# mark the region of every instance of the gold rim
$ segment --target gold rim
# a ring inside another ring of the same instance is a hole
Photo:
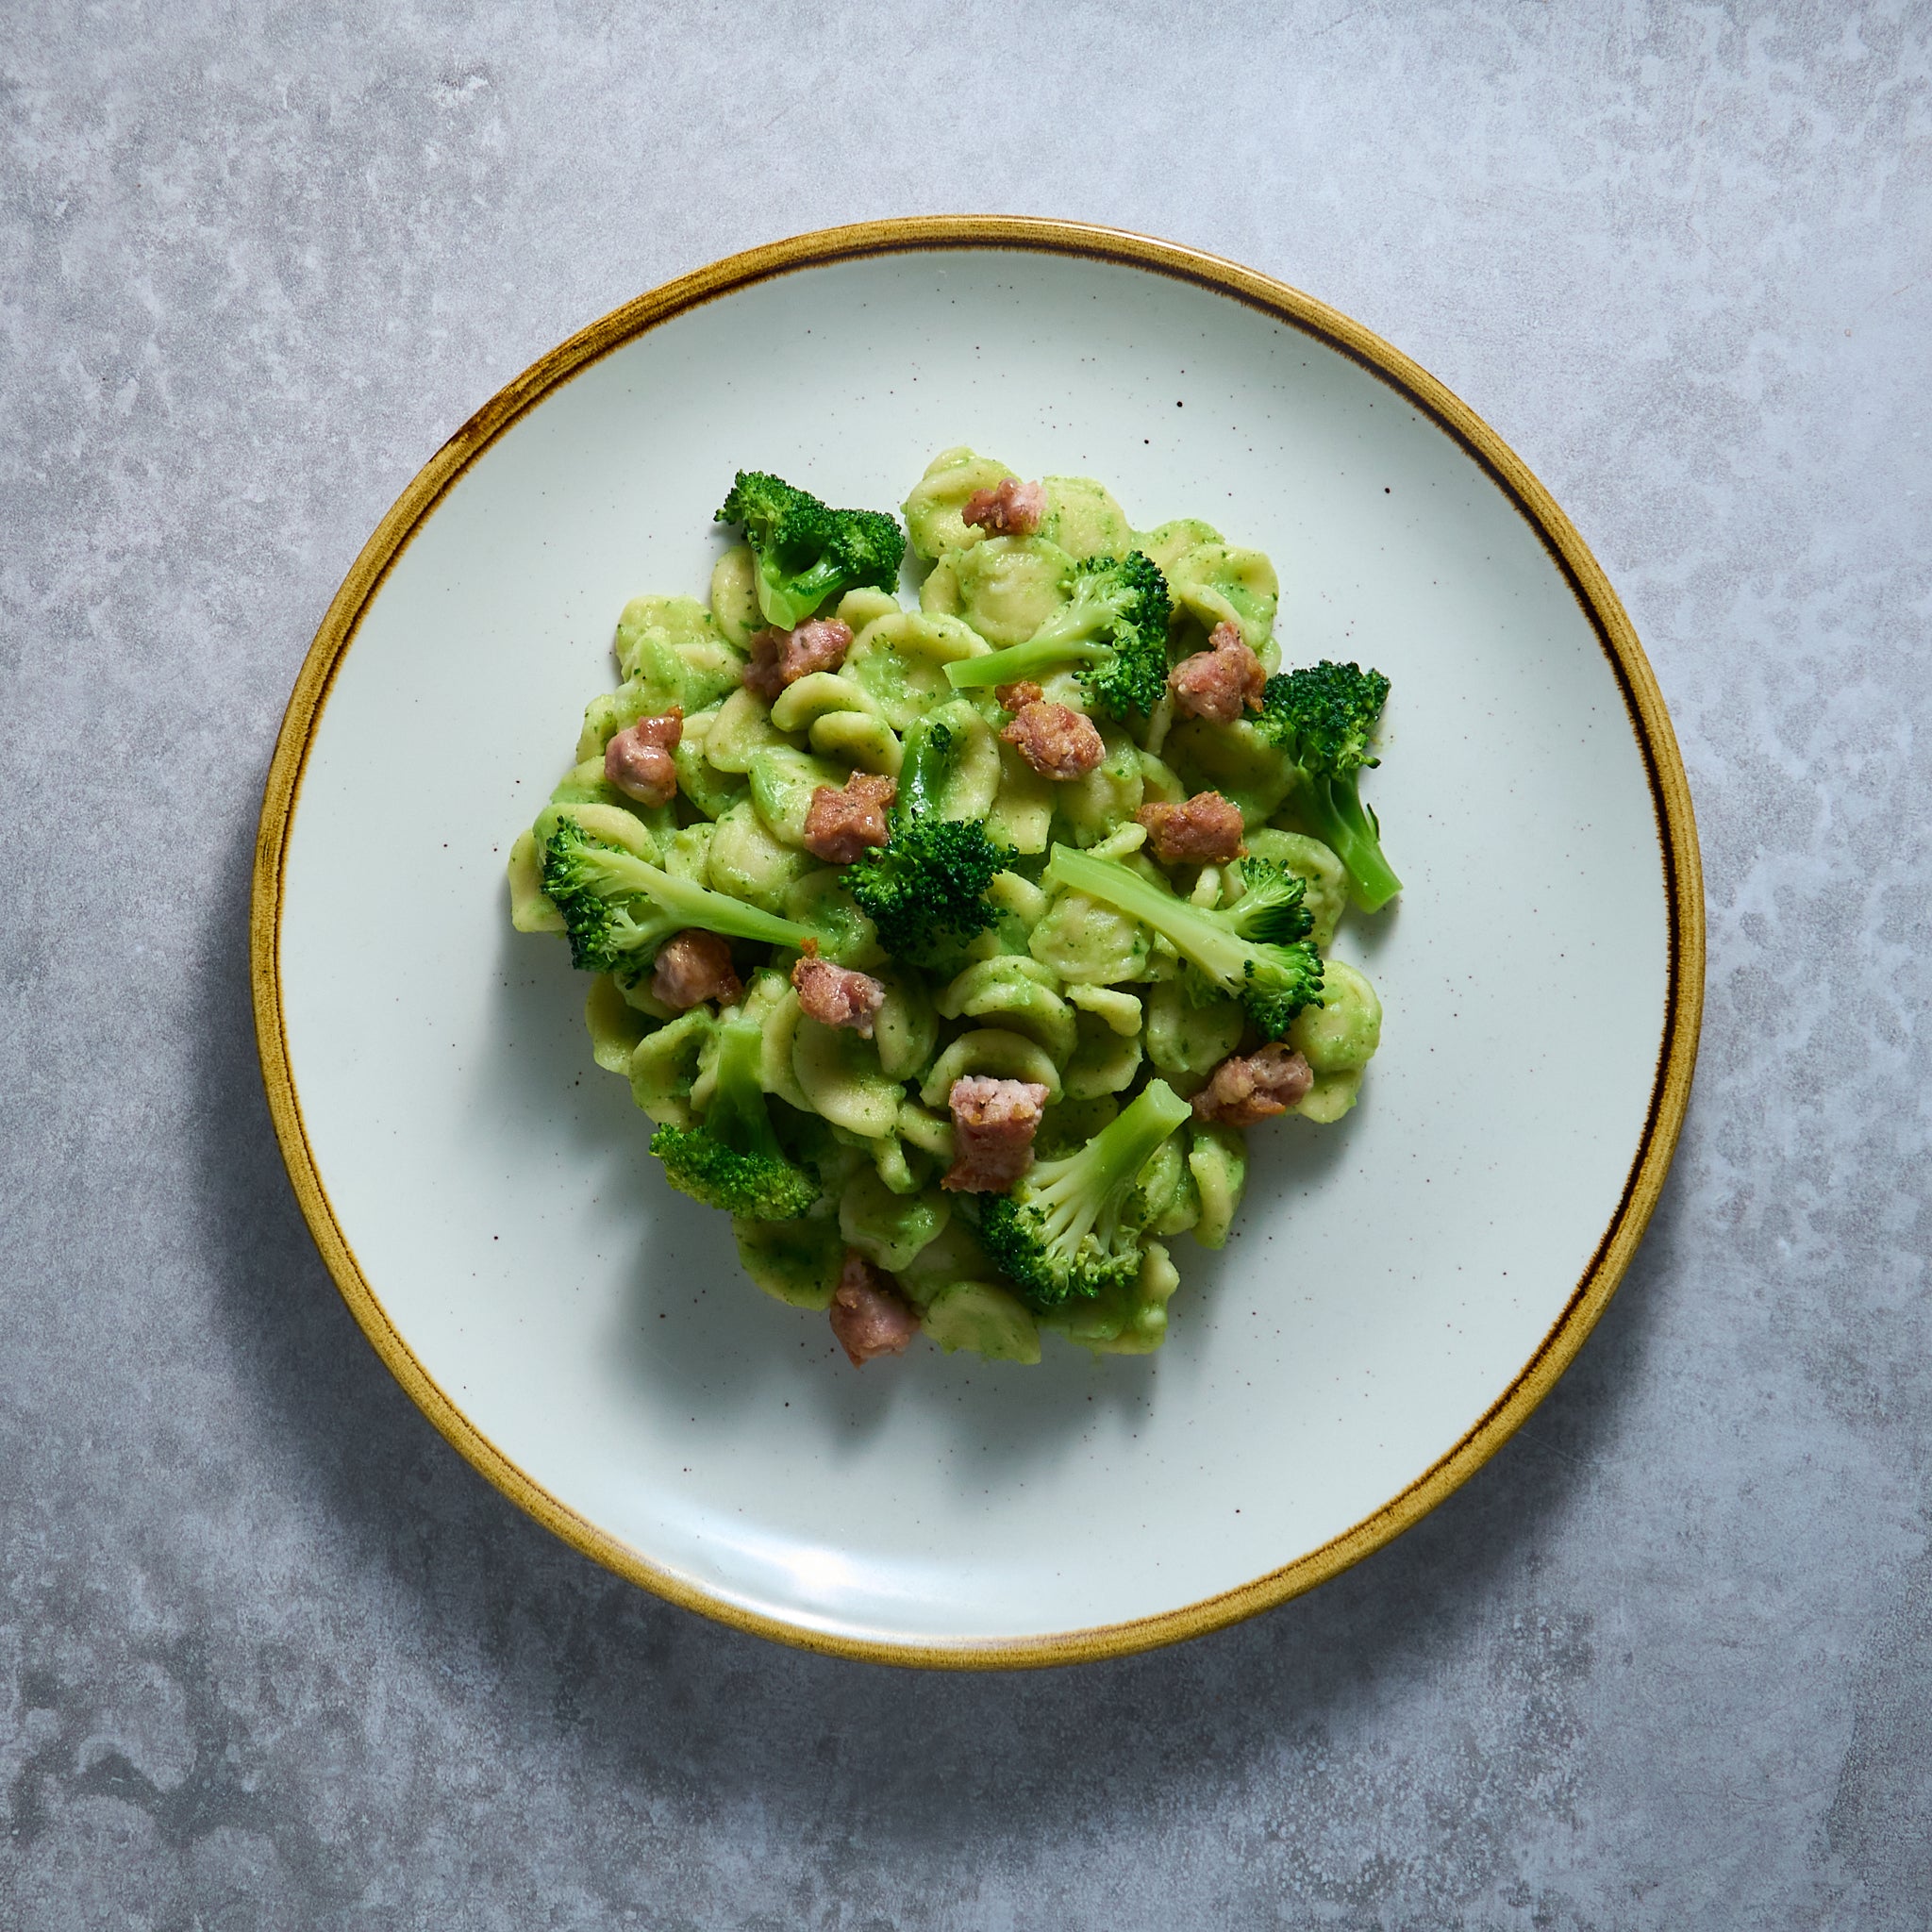
[[[805,235],[732,257],[638,297],[554,349],[493,397],[428,462],[377,525],[332,602],[295,682],[268,776],[257,843],[250,934],[253,999],[266,1093],[291,1184],[325,1263],[357,1321],[391,1373],[449,1442],[512,1501],[578,1550],[660,1596],[738,1628],[815,1651],[876,1661],[937,1668],[1040,1667],[1137,1653],[1222,1627],[1303,1593],[1391,1540],[1464,1483],[1522,1424],[1566,1368],[1607,1305],[1653,1212],[1681,1129],[1692,1080],[1703,999],[1705,936],[1701,864],[1689,786],[1672,727],[1652,672],[1619,599],[1572,524],[1524,463],[1473,410],[1401,352],[1340,312],[1287,285],[1214,256],[1122,231],[1059,221],[1005,217],[932,217],[869,223]],[[1117,1624],[1021,1639],[896,1644],[819,1631],[742,1608],[653,1563],[550,1494],[482,1436],[423,1367],[365,1278],[332,1209],[304,1128],[285,1039],[278,971],[283,863],[308,752],[336,671],[389,568],[468,465],[525,411],[602,356],[666,320],[735,290],[789,272],[876,254],[957,248],[1014,249],[1114,261],[1191,282],[1266,311],[1352,358],[1428,414],[1487,471],[1538,534],[1591,622],[1620,684],[1649,774],[1671,917],[1667,1007],[1661,1053],[1648,1117],[1615,1215],[1564,1310],[1504,1396],[1434,1465],[1379,1509],[1330,1542],[1241,1586],[1169,1612]]]

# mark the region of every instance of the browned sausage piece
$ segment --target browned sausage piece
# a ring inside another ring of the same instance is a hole
[[[867,1040],[873,1038],[874,1018],[885,1001],[886,990],[881,982],[860,972],[845,969],[816,956],[816,941],[806,941],[807,954],[795,962],[791,975],[803,1013],[829,1027],[852,1029]]]
[[[1080,778],[1099,765],[1106,755],[1103,740],[1091,719],[1064,705],[1037,700],[1024,704],[999,735],[1004,741],[1013,744],[1031,770],[1052,780],[1065,782]]]
[[[869,848],[885,844],[890,837],[885,814],[896,795],[896,781],[889,776],[855,772],[843,788],[815,787],[801,836],[806,849],[828,864],[851,864]]]
[[[1243,1128],[1287,1110],[1303,1100],[1312,1083],[1312,1072],[1303,1055],[1275,1041],[1250,1056],[1230,1056],[1215,1068],[1207,1085],[1193,1096],[1192,1107],[1199,1120]]]
[[[920,1328],[920,1316],[891,1285],[891,1278],[879,1271],[859,1251],[848,1249],[829,1311],[833,1333],[856,1367],[879,1356],[903,1353]]]
[[[973,1074],[956,1080],[949,1092],[949,1106],[955,1127],[955,1161],[941,1184],[946,1190],[979,1192],[1005,1192],[1033,1163],[1032,1146],[1050,1091],[1041,1083]]]
[[[978,491],[970,497],[961,514],[966,525],[979,527],[991,535],[1028,536],[1038,531],[1044,513],[1043,484],[1008,477],[991,489]]]
[[[671,754],[681,740],[683,719],[682,707],[674,706],[666,712],[644,718],[612,736],[605,750],[605,773],[608,782],[626,795],[651,807],[669,803],[676,791],[676,774]]]
[[[1021,680],[997,686],[994,697],[1001,708],[1009,712],[1017,712],[1028,704],[1041,701],[1044,698],[1043,687],[1030,680]]]
[[[652,994],[665,1005],[681,1011],[714,998],[724,1006],[741,1002],[744,991],[732,965],[728,945],[722,936],[693,927],[680,932],[665,941],[657,955],[651,988]]]
[[[1257,656],[1247,646],[1238,626],[1224,620],[1210,634],[1208,651],[1190,656],[1173,668],[1168,678],[1177,709],[1184,714],[1224,724],[1237,721],[1245,710],[1259,711],[1267,675]]]
[[[784,688],[813,672],[837,670],[842,663],[855,636],[849,626],[836,619],[809,619],[791,630],[765,629],[752,637],[750,658],[742,674],[743,684],[769,701],[774,699]]]
[[[1161,863],[1225,863],[1242,854],[1242,820],[1239,808],[1216,791],[1204,791],[1178,805],[1158,803],[1142,806],[1135,814],[1137,822],[1146,827],[1155,854]]]

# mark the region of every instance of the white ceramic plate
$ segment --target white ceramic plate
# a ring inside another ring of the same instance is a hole
[[[386,518],[337,598],[295,689],[267,792],[255,910],[255,983],[265,1075],[291,1176],[334,1276],[386,1361],[461,1453],[558,1533],[651,1589],[736,1624],[824,1649],[929,1664],[1040,1663],[1138,1649],[1224,1623],[1304,1589],[1394,1534],[1461,1481],[1522,1421],[1579,1345],[1621,1274],[1662,1181],[1688,1092],[1702,986],[1702,902],[1690,804],[1667,719],[1623,611],[1565,518],[1492,432],[1399,353],[1310,298],[1226,263],[1136,238],[1054,223],[947,219],[840,230],[736,258],[641,299],[551,355],[466,425]],[[1217,1256],[1182,1240],[1171,1341],[1156,1357],[1094,1359],[1055,1341],[1035,1370],[921,1350],[854,1373],[823,1319],[769,1302],[739,1274],[726,1223],[662,1185],[625,1084],[594,1070],[564,948],[508,929],[504,855],[565,763],[585,700],[609,682],[612,621],[632,593],[704,591],[722,537],[708,520],[737,466],[774,469],[834,501],[894,506],[939,448],[963,441],[1030,474],[1091,474],[1111,486],[1139,527],[1198,514],[1275,559],[1286,661],[1359,657],[1391,675],[1383,766],[1368,782],[1407,891],[1391,914],[1345,924],[1336,950],[1371,973],[1389,1016],[1360,1108],[1338,1127],[1264,1126],[1236,1238]]]

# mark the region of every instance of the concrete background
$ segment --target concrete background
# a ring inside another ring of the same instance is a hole
[[[1214,8],[421,6],[12,6],[0,23],[0,743],[7,847],[0,1164],[6,1325],[0,1370],[0,1925],[38,1928],[793,1927],[1923,1927],[1932,1922],[1932,1554],[1928,1554],[1926,823],[1932,721],[1925,432],[1932,356],[1932,14],[1926,7],[1268,4]],[[1713,944],[1702,1072],[1677,1168],[1640,1260],[1567,1382],[1483,1475],[1395,1546],[1310,1597],[1232,1632],[1134,1662],[1011,1678],[904,1674],[784,1652],[666,1607],[583,1562],[505,1505],[430,1432],[351,1327],[291,1201],[258,1085],[242,937],[252,832],[273,732],[310,633],[363,537],[418,465],[487,394],[565,334],[645,286],[761,239],[874,214],[985,208],[1077,215],[1184,239],[1278,273],[1380,329],[1487,414],[1567,506],[1627,601],[1677,721],[1702,816]]]

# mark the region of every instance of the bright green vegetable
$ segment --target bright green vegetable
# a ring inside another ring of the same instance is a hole
[[[1192,1112],[1164,1081],[1155,1080],[1115,1119],[1074,1154],[1060,1160],[1037,1162],[1008,1195],[988,1197],[982,1211],[980,1237],[986,1251],[1037,1308],[1049,1308],[1132,1282],[1139,1274],[1141,1258],[1138,1232],[1124,1220],[1122,1211],[1141,1172],[1162,1143]]]
[[[669,1183],[693,1198],[732,1214],[762,1222],[782,1222],[803,1216],[820,1197],[818,1174],[787,1158],[772,1124],[766,1098],[758,1080],[762,1036],[758,1023],[740,1019],[725,1022],[718,1028],[713,1094],[695,1129],[661,1124],[651,1137],[650,1151],[663,1163]]]
[[[766,473],[740,471],[715,521],[740,526],[757,559],[757,600],[766,622],[784,629],[797,625],[831,595],[854,587],[894,588],[905,548],[905,536],[894,518],[881,511],[832,509],[818,498]]]
[[[1401,883],[1383,854],[1376,816],[1359,798],[1359,772],[1379,763],[1367,749],[1391,687],[1380,672],[1326,661],[1270,677],[1263,691],[1263,710],[1253,725],[1257,734],[1280,750],[1299,773],[1303,787],[1294,801],[1294,810],[1308,831],[1333,850],[1346,868],[1356,903],[1365,911],[1374,912],[1401,891]]]
[[[1072,583],[1072,600],[1047,619],[1027,641],[984,656],[960,659],[946,665],[946,676],[955,689],[987,688],[1021,679],[1034,679],[1073,665],[1093,704],[1118,719],[1150,712],[1160,700],[1167,680],[1167,625],[1171,608],[1164,577],[1143,552],[1130,552],[1125,558],[1094,557],[1077,566]]]
[[[594,972],[641,970],[667,938],[680,930],[696,927],[731,938],[801,947],[811,935],[808,929],[675,875],[631,854],[591,842],[575,819],[561,817],[544,845],[541,866],[543,891],[563,920],[575,967]]]
[[[875,924],[880,942],[893,957],[926,965],[958,954],[969,941],[994,925],[998,911],[987,896],[989,886],[1013,855],[993,841],[979,821],[940,817],[937,806],[956,741],[949,726],[925,718],[908,733],[897,803],[891,819],[888,844],[871,849],[845,872],[850,894]]]
[[[1247,866],[1247,891],[1231,908],[1213,909],[1194,906],[1118,861],[1056,845],[1047,877],[1110,906],[1164,937],[1221,991],[1239,998],[1256,1027],[1269,1040],[1281,1038],[1302,1008],[1320,1004],[1323,972],[1320,958],[1305,937],[1309,927],[1302,881],[1260,860]]]

